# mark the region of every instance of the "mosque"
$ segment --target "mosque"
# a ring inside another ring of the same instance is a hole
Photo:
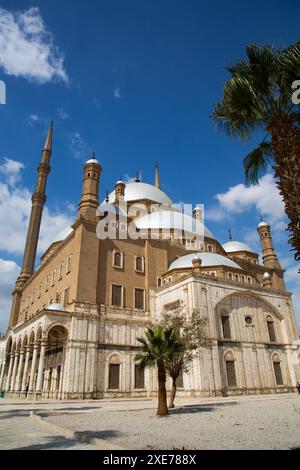
[[[156,165],[154,185],[137,180],[128,183],[118,180],[112,193],[108,194],[100,206],[99,187],[102,168],[95,155],[84,164],[82,192],[76,217],[68,235],[62,240],[53,241],[41,258],[36,268],[37,247],[49,173],[53,131],[51,126],[43,148],[35,191],[32,196],[32,207],[21,271],[12,294],[12,305],[8,330],[0,342],[0,388],[11,398],[93,399],[111,397],[137,397],[154,396],[157,392],[156,371],[147,369],[142,373],[135,362],[135,356],[139,348],[138,337],[142,336],[146,327],[159,321],[163,311],[172,312],[179,308],[188,316],[196,309],[207,321],[207,334],[210,339],[211,347],[201,349],[188,373],[184,372],[178,380],[178,394],[189,396],[220,396],[248,394],[292,392],[300,378],[300,344],[290,292],[286,291],[282,269],[274,248],[269,224],[262,220],[257,228],[262,250],[262,259],[245,244],[231,239],[222,245],[204,224],[202,207],[196,207],[191,214],[183,213],[160,188],[159,172]]]

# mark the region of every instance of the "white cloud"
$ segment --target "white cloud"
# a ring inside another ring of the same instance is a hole
[[[0,259],[0,332],[5,332],[7,328],[11,306],[12,299],[11,294],[15,282],[21,268],[14,261],[8,260]]]
[[[92,153],[92,152],[91,148],[83,138],[79,132],[75,132],[70,135],[70,145],[73,156],[77,159],[82,160],[86,160]]]
[[[241,214],[254,208],[273,225],[273,229],[278,230],[284,230],[286,217],[285,215],[283,202],[276,185],[273,176],[269,173],[260,179],[257,185],[246,186],[241,183],[229,188],[228,191],[216,195],[215,198],[218,202],[217,206],[210,208],[206,211],[206,216],[208,220],[220,221],[231,215]]]
[[[0,250],[7,253],[19,255],[23,253],[31,208],[31,193],[28,188],[21,186],[21,169],[24,167],[22,163],[8,159],[0,167],[0,224],[1,228],[0,235]],[[59,239],[64,229],[72,224],[72,218],[69,212],[58,212],[54,213],[45,206],[43,214],[39,243],[38,248],[39,253],[45,251],[53,240]],[[1,171],[4,166],[5,171]]]
[[[120,86],[116,86],[114,90],[113,95],[115,99],[121,99],[121,91],[119,87]]]
[[[0,164],[0,174],[1,174],[6,178],[7,182],[10,186],[15,186],[18,181],[20,181],[21,177],[21,170],[24,169],[24,164],[20,162],[4,157],[4,163]]]
[[[53,35],[48,31],[42,18],[38,7],[32,7],[27,10],[22,12],[12,12],[0,7],[0,65],[6,74],[18,77],[22,77],[28,80],[44,83],[54,81],[59,81],[68,82],[68,77],[64,67],[64,58],[54,43]]]

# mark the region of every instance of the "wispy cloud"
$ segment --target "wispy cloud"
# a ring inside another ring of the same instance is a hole
[[[121,88],[120,90],[119,86],[116,86],[114,90],[113,95],[115,99],[121,99]]]
[[[69,113],[62,107],[58,107],[57,109],[57,113],[59,118],[60,119],[64,121],[69,119],[70,117]]]
[[[68,77],[64,67],[64,58],[62,54],[54,43],[54,39],[52,33],[48,31],[41,15],[38,7],[32,7],[27,10],[20,12],[12,12],[0,7],[0,66],[6,74],[18,77],[22,77],[28,80],[43,83],[54,81],[68,82]]]
[[[83,138],[79,132],[75,132],[70,135],[70,146],[73,157],[79,160],[87,159],[92,153],[91,147],[90,146]]]

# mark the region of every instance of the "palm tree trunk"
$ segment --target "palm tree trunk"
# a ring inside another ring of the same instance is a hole
[[[169,408],[174,408],[174,402],[176,394],[177,387],[176,384],[176,379],[172,378],[172,386],[170,398],[169,403]]]
[[[167,400],[166,387],[166,372],[165,368],[164,363],[161,359],[157,364],[158,368],[158,402],[157,415],[162,416],[164,416],[168,414]]]
[[[294,127],[289,117],[281,117],[273,120],[270,124],[268,128],[272,136],[272,144],[275,157],[275,164],[274,168],[276,181],[285,206],[285,210],[289,218],[288,230],[290,233],[289,241],[295,253],[295,259],[300,261],[300,134],[299,130]]]

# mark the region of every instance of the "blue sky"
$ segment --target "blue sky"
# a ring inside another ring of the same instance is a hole
[[[298,40],[298,0],[238,2],[234,0],[207,2],[188,0],[139,1],[65,0],[22,1],[0,0],[0,79],[5,81],[7,89],[7,105],[0,105],[0,179],[2,183],[0,213],[0,275],[0,331],[6,321],[10,290],[20,262],[29,207],[29,198],[35,182],[37,165],[48,125],[54,118],[54,140],[51,173],[48,180],[47,209],[43,222],[40,251],[72,220],[81,193],[82,163],[94,150],[102,164],[101,195],[108,189],[112,190],[114,183],[119,177],[133,176],[140,169],[144,181],[153,183],[155,159],[159,161],[162,187],[175,202],[205,203],[206,223],[221,242],[226,241],[228,227],[232,229],[234,238],[246,242],[255,249],[259,248],[256,231],[260,213],[272,224],[275,244],[287,274],[288,287],[296,292],[295,304],[300,321],[300,288],[296,266],[290,253],[284,228],[286,223],[281,202],[271,177],[267,175],[257,188],[245,188],[241,160],[255,144],[255,140],[247,145],[229,140],[215,129],[209,118],[214,103],[220,99],[224,82],[228,76],[224,68],[244,55],[245,46],[249,43],[285,46]]]

